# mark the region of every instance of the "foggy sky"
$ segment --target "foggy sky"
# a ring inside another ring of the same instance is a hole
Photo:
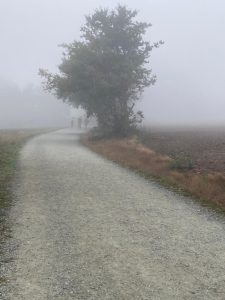
[[[121,0],[120,3],[139,10],[139,19],[153,24],[145,38],[151,41],[165,40],[165,44],[159,49],[154,50],[151,59],[151,67],[158,77],[157,83],[144,94],[142,102],[139,106],[143,108],[147,121],[159,123],[225,123],[225,37],[224,33],[225,27],[225,0]],[[57,66],[60,62],[62,49],[58,48],[57,45],[66,42],[71,42],[80,36],[79,30],[84,21],[84,15],[91,13],[95,8],[104,7],[114,7],[119,2],[110,0],[98,0],[94,1],[86,0],[1,0],[0,5],[0,34],[1,38],[0,57],[0,77],[14,82],[23,88],[29,84],[40,85],[40,79],[37,75],[39,67],[47,68],[54,72],[57,71]],[[4,111],[4,99],[0,97],[0,110]]]
[[[54,127],[67,127],[70,123],[70,108],[61,102],[56,100],[55,98],[48,94],[43,92],[42,88],[28,85],[24,88],[20,88],[14,83],[6,81],[0,79],[0,129],[27,128],[36,128],[43,127],[47,128]]]

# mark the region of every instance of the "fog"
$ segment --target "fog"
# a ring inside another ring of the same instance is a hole
[[[120,3],[139,10],[139,19],[152,23],[153,27],[147,32],[146,39],[153,41],[164,40],[165,44],[153,52],[150,61],[153,72],[157,74],[158,80],[155,86],[147,89],[138,106],[144,110],[146,124],[225,124],[225,86],[224,82],[225,74],[225,37],[224,33],[225,25],[225,2],[221,0],[121,0]],[[47,68],[52,71],[56,71],[61,59],[61,49],[56,45],[80,38],[79,30],[84,21],[84,16],[99,7],[114,7],[118,2],[107,0],[86,1],[62,0],[9,0],[0,2],[0,34],[1,38],[0,57],[0,127],[9,128],[15,127],[68,126],[71,115],[70,109],[64,104],[43,93],[40,89],[40,79],[37,74],[40,67]]]
[[[40,87],[36,87],[32,85],[28,85],[24,88],[20,88],[14,83],[6,81],[2,79],[0,82],[0,101],[1,105],[0,116],[0,128],[6,128],[10,129],[17,128],[35,128],[44,127],[48,128],[53,127],[68,127],[69,123],[70,109],[66,106],[60,102],[55,100],[55,98],[48,94],[43,92],[43,91]]]

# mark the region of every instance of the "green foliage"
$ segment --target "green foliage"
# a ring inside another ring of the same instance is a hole
[[[170,167],[171,169],[182,170],[189,170],[193,169],[193,162],[190,156],[184,153],[180,153],[175,159],[170,162]]]
[[[64,51],[61,65],[59,67],[59,74],[52,74],[45,70],[41,69],[39,73],[44,79],[44,86],[46,90],[52,92],[60,99],[76,107],[81,107],[86,111],[88,116],[93,116],[97,118],[98,124],[102,131],[108,134],[127,134],[130,128],[141,122],[143,118],[142,112],[135,113],[134,108],[136,102],[139,98],[145,87],[149,86],[155,83],[156,77],[147,66],[150,53],[153,48],[157,48],[162,42],[155,43],[151,44],[143,40],[143,36],[150,24],[136,21],[137,11],[133,11],[119,5],[115,10],[100,9],[95,11],[93,15],[87,16],[85,25],[81,29],[81,33],[82,37],[81,41],[75,41],[71,44],[63,44]]]

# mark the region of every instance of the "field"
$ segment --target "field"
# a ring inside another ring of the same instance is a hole
[[[14,175],[18,157],[20,149],[25,142],[30,138],[35,135],[46,131],[44,130],[31,130],[25,129],[27,130],[0,130],[0,241],[7,233],[5,226],[5,220],[6,214],[11,203],[11,182]]]
[[[169,129],[171,130],[159,129],[144,129],[140,132],[139,137],[141,142],[147,146],[160,153],[168,155],[174,159],[182,153],[183,153],[191,158],[193,162],[193,167],[195,171],[200,172],[220,172],[225,173],[225,128],[197,129],[175,130]]]
[[[201,201],[203,205],[216,207],[225,210],[225,129],[220,128],[208,129],[191,129],[187,130],[163,129],[156,128],[152,129],[143,129],[135,135],[126,139],[110,139],[100,140],[94,139],[90,136],[83,139],[83,143],[94,151],[124,166],[134,170],[145,176],[154,178],[163,184],[185,194],[190,195]]]

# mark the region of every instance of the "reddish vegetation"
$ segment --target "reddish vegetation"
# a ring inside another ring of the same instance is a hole
[[[106,157],[111,160],[119,163],[122,165],[138,171],[145,175],[153,176],[167,184],[182,190],[196,197],[206,201],[221,208],[225,208],[225,177],[223,173],[218,171],[222,170],[217,158],[213,161],[213,151],[210,153],[210,139],[199,141],[193,137],[191,144],[189,144],[189,134],[185,145],[185,135],[180,141],[177,133],[169,133],[169,138],[159,132],[147,140],[145,144],[149,144],[153,145],[153,150],[146,146],[138,142],[137,138],[118,140],[119,139],[101,140],[94,140],[90,138],[83,139],[83,143],[94,151]],[[187,171],[183,170],[172,170],[170,165],[174,157],[179,153],[177,149],[181,149],[187,152],[186,149],[193,149],[190,154],[193,159],[194,165],[194,169]],[[210,157],[210,161],[205,161],[206,157]],[[159,149],[161,153],[153,151]],[[156,141],[151,144],[151,139]],[[196,142],[198,141],[199,151]],[[218,147],[218,142],[215,146]],[[211,141],[212,145],[215,143]],[[184,147],[182,148],[182,142]],[[218,170],[216,167],[218,164]],[[225,134],[224,141],[225,143]]]

